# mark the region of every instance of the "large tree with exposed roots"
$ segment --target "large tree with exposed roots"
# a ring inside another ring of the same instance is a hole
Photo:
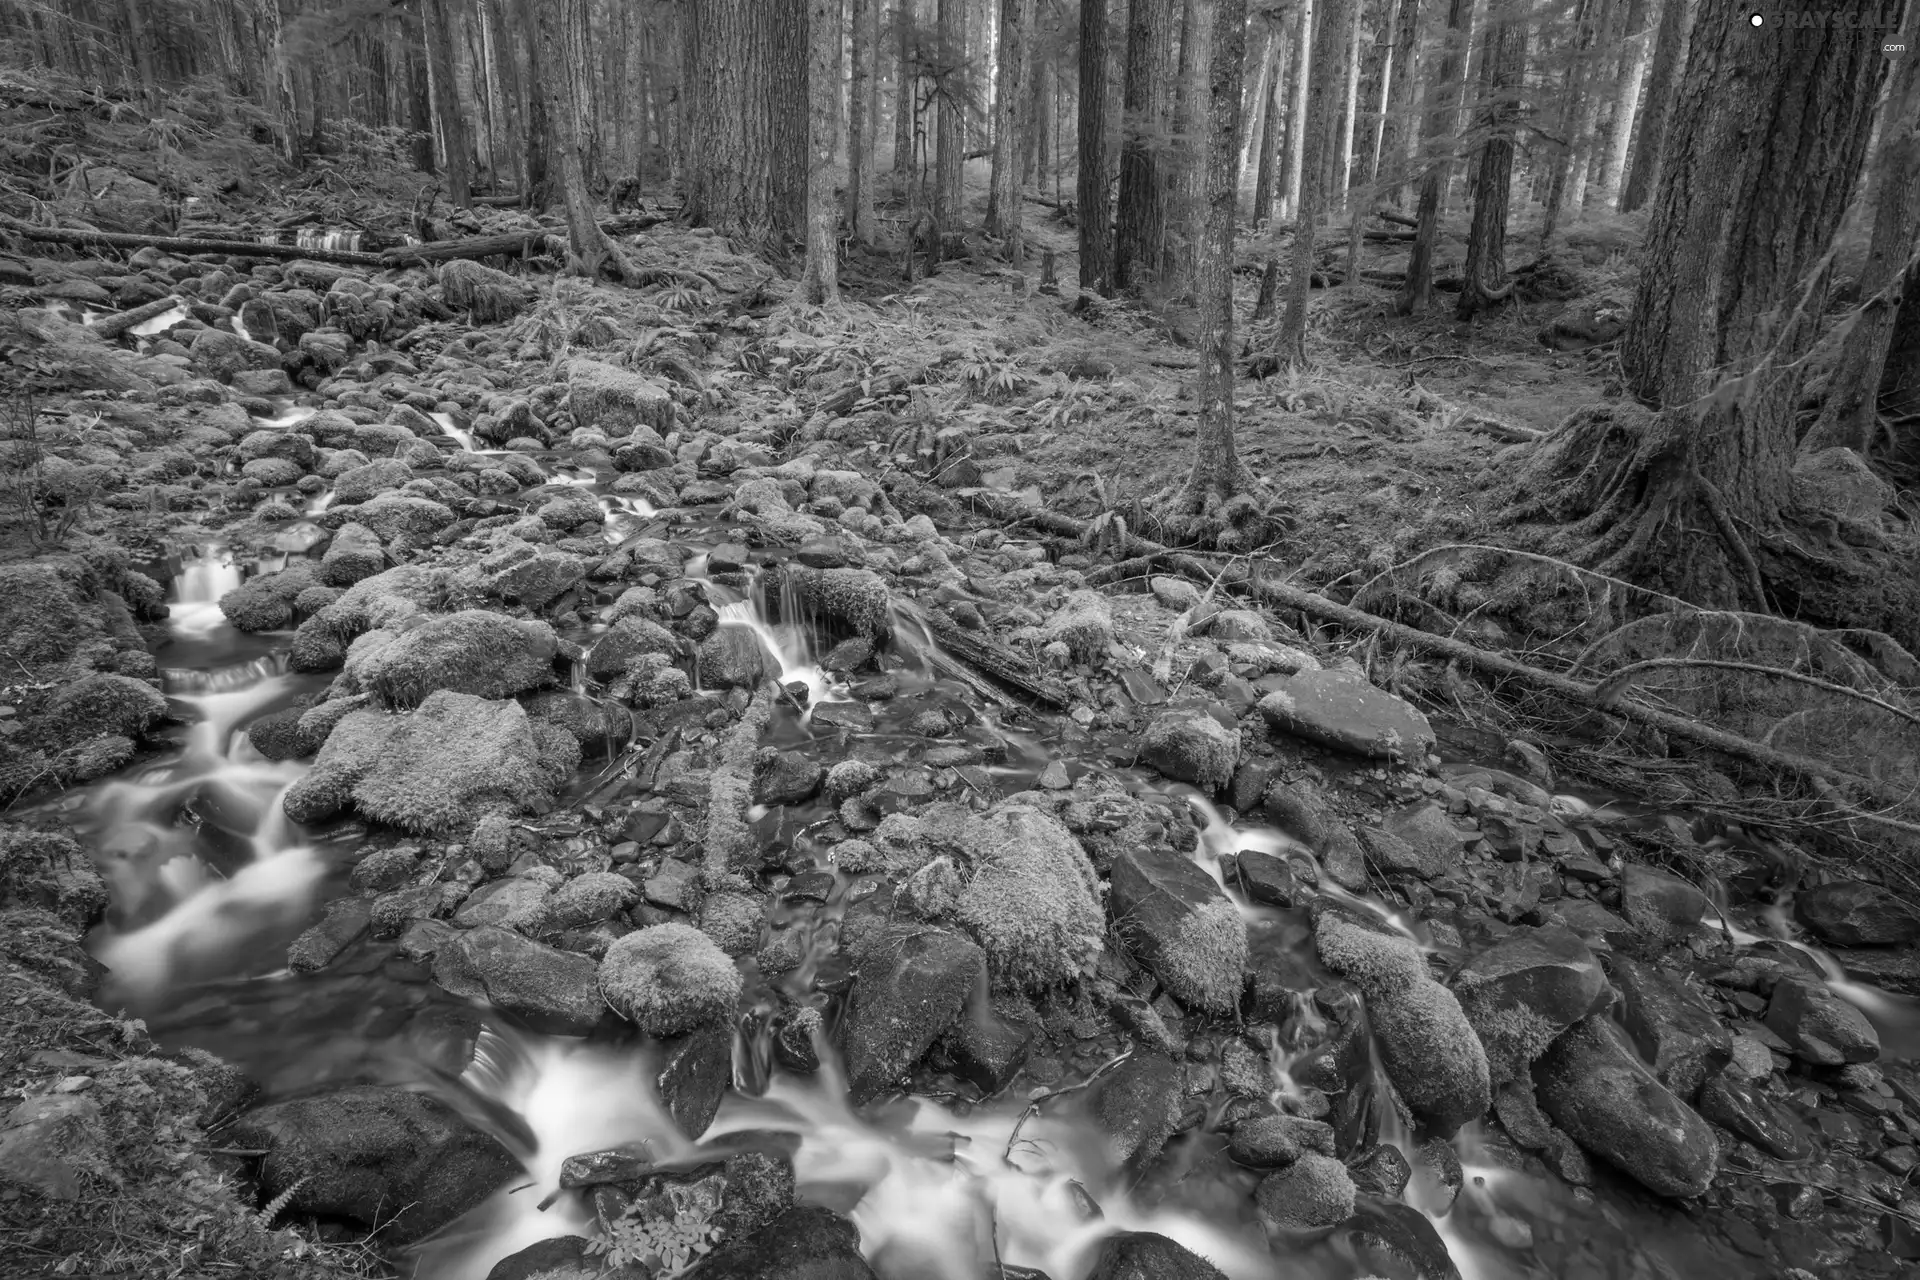
[[[1556,524],[1548,545],[1578,563],[1711,607],[1779,610],[1814,620],[1914,633],[1916,582],[1878,531],[1823,509],[1814,486],[1796,483],[1796,401],[1807,355],[1821,332],[1837,227],[1856,189],[1888,60],[1881,51],[1883,32],[1901,18],[1902,0],[1837,0],[1840,21],[1757,34],[1737,0],[1702,0],[1673,116],[1621,363],[1630,399],[1582,409],[1539,445],[1517,476],[1513,520]]]

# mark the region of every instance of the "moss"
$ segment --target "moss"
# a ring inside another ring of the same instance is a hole
[[[412,706],[436,690],[446,689],[488,698],[508,697],[554,681],[553,660],[558,650],[558,639],[547,623],[523,621],[485,610],[467,610],[452,614],[413,620],[395,635],[375,631],[358,638],[350,649],[345,664],[346,674],[387,705]]]
[[[293,755],[300,756],[315,754],[325,745],[333,730],[344,718],[355,711],[372,709],[373,703],[371,695],[362,694],[330,699],[298,713]]]
[[[1291,1167],[1264,1178],[1255,1192],[1255,1203],[1261,1217],[1269,1224],[1288,1230],[1315,1230],[1336,1226],[1352,1215],[1355,1207],[1356,1189],[1344,1165],[1337,1160],[1317,1152],[1305,1152]]]
[[[454,523],[456,516],[451,509],[439,502],[410,493],[385,492],[355,508],[354,519],[388,542],[401,535],[417,538],[428,537]]]
[[[245,463],[241,469],[241,475],[265,487],[273,488],[291,486],[297,483],[305,473],[297,464],[282,458],[260,458]]]
[[[528,306],[529,294],[520,281],[505,273],[470,260],[454,260],[439,268],[438,279],[442,299],[448,306],[465,310],[470,321],[476,324],[494,324],[512,319]]]
[[[612,872],[587,872],[563,884],[546,901],[541,924],[546,931],[555,932],[581,928],[607,919],[639,898],[639,890],[632,880]]]
[[[759,946],[764,913],[760,899],[748,894],[729,892],[710,894],[701,904],[698,920],[699,927],[725,954],[736,958],[750,954]]]
[[[872,570],[847,568],[817,569],[795,563],[784,565],[769,589],[777,620],[786,621],[792,618],[821,625],[833,633],[879,639],[891,631],[891,594],[885,580]]]
[[[1370,998],[1430,981],[1425,962],[1416,944],[1411,939],[1376,928],[1339,910],[1327,910],[1319,913],[1315,922],[1316,949],[1323,964],[1356,982]]]
[[[612,943],[600,964],[599,987],[608,1005],[651,1037],[674,1036],[702,1026],[728,1022],[742,992],[742,979],[732,960],[705,934],[686,924],[660,924],[636,931]]]
[[[1114,639],[1113,620],[1110,606],[1105,597],[1096,591],[1082,590],[1071,593],[1064,605],[1041,627],[1041,643],[1063,642],[1076,662],[1095,662],[1105,657]]]
[[[139,736],[167,712],[166,698],[152,686],[126,676],[100,673],[84,677],[60,690],[30,725],[37,739],[53,749],[78,744],[104,733],[128,737]]]
[[[347,504],[365,503],[386,492],[399,489],[413,479],[412,469],[404,462],[394,458],[383,458],[342,472],[336,476],[334,488],[337,501]]]
[[[444,598],[447,575],[442,570],[416,565],[400,565],[357,582],[343,591],[339,598],[301,626],[294,645],[311,633],[334,639],[343,654],[345,645],[368,630],[392,626],[404,619],[432,609]]]
[[[296,561],[283,570],[254,577],[220,599],[219,608],[230,624],[243,633],[280,630],[293,624],[296,598],[306,589],[319,585],[313,566],[307,561]]]
[[[0,910],[31,908],[43,909],[76,930],[84,930],[96,922],[108,907],[107,888],[89,856],[76,842],[64,834],[9,827],[0,838]]]
[[[1486,1052],[1452,992],[1433,981],[1426,981],[1368,997],[1368,1010],[1382,1063],[1394,1085],[1413,1112],[1445,1136],[1484,1114],[1491,1104],[1490,1070]]]
[[[877,767],[867,762],[858,760],[843,760],[832,766],[827,773],[824,786],[829,797],[838,800],[860,794],[881,780],[883,775]]]
[[[768,697],[756,696],[750,701],[740,720],[726,734],[710,776],[706,829],[703,842],[706,869],[710,881],[731,872],[757,868],[758,849],[746,820],[759,741],[770,719],[772,703]]]
[[[1241,746],[1238,732],[1227,728],[1203,709],[1165,711],[1151,720],[1141,743],[1141,759],[1171,778],[1192,784],[1210,793],[1220,790],[1229,781],[1238,762]]]

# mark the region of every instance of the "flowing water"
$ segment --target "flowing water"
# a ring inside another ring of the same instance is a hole
[[[742,1021],[732,1091],[706,1135],[679,1134],[650,1089],[649,1050],[532,1034],[452,1001],[383,944],[362,940],[320,974],[288,974],[284,947],[339,892],[360,827],[307,831],[285,820],[279,798],[310,766],[266,761],[247,743],[246,725],[327,683],[285,668],[286,635],[244,636],[227,626],[216,601],[259,567],[216,546],[197,548],[173,573],[168,641],[158,651],[170,702],[183,722],[170,753],[55,802],[95,851],[113,889],[113,911],[92,942],[112,972],[109,996],[147,1014],[163,1040],[212,1048],[263,1082],[269,1097],[330,1080],[381,1078],[431,1090],[498,1137],[525,1165],[526,1175],[417,1250],[412,1263],[420,1280],[482,1280],[494,1261],[541,1238],[587,1231],[592,1217],[583,1194],[558,1190],[561,1161],[581,1152],[643,1142],[661,1165],[691,1165],[776,1134],[788,1140],[801,1198],[847,1212],[885,1280],[976,1280],[989,1260],[1042,1269],[1054,1280],[1082,1280],[1101,1237],[1118,1230],[1156,1230],[1184,1243],[1237,1280],[1298,1276],[1340,1280],[1390,1269],[1340,1235],[1270,1239],[1250,1211],[1254,1175],[1224,1160],[1222,1138],[1205,1126],[1177,1138],[1164,1172],[1143,1185],[1073,1097],[1030,1111],[1024,1099],[918,1098],[861,1112],[852,1108],[827,1045],[817,1074],[793,1076],[775,1064],[765,1006]],[[1650,1257],[1670,1273],[1749,1274],[1743,1262],[1676,1210],[1609,1179],[1597,1196],[1530,1173],[1496,1130],[1474,1125],[1453,1143],[1466,1180],[1457,1197],[1416,1180],[1409,1198],[1465,1280],[1650,1276]],[[901,693],[854,736],[853,754],[911,759],[935,745],[912,722],[919,711],[951,708],[955,742],[992,746],[985,768],[1007,792],[1028,787],[1051,760],[1116,772],[1135,790],[1186,803],[1196,833],[1194,856],[1254,924],[1286,931],[1312,961],[1304,915],[1246,902],[1220,870],[1221,855],[1253,849],[1312,864],[1311,852],[1277,831],[1236,824],[1202,795],[1131,767],[1132,744],[1103,742],[1068,719],[997,712],[921,663],[893,662]],[[795,601],[766,601],[760,575],[710,575],[702,554],[685,571],[704,581],[724,626],[752,634],[798,697],[780,707],[768,740],[805,749],[843,731],[813,722],[817,709],[853,699],[846,682],[821,668],[817,643]],[[790,998],[821,1006],[837,907],[858,891],[842,875],[830,905],[815,914],[811,954],[783,980]],[[1920,1025],[1911,1003],[1851,980],[1824,953],[1806,947],[1841,995],[1861,1006],[1891,1038]],[[610,541],[664,528],[644,501],[601,494],[593,478],[554,468],[553,482],[589,488],[607,511]],[[1422,922],[1315,874],[1321,893],[1376,916],[1431,950]],[[804,854],[807,827],[824,812],[752,814],[767,842]],[[1407,1127],[1377,1087],[1365,1127],[1423,1167]],[[477,1017],[484,1023],[471,1054],[448,1057],[446,1028]],[[1277,1042],[1272,1087],[1276,1102],[1296,1093]],[[902,621],[903,647],[927,658],[935,644]],[[1713,917],[1739,946],[1763,940]],[[308,412],[290,408],[262,425],[286,425]],[[441,427],[471,450],[473,438],[442,419]],[[1766,922],[1778,936],[1789,933],[1783,912]]]

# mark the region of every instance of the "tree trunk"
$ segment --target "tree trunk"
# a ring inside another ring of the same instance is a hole
[[[448,0],[423,0],[432,96],[439,135],[443,143],[442,154],[447,199],[456,207],[465,208],[471,205],[470,172],[470,151],[465,120],[458,99],[454,65],[452,32]]]
[[[1299,9],[1289,22],[1293,51],[1292,66],[1287,80],[1291,102],[1287,113],[1285,163],[1286,185],[1278,216],[1283,220],[1297,220],[1305,171],[1303,162],[1305,152],[1303,128],[1307,115],[1312,51],[1325,0],[1301,0]]]
[[[1361,21],[1364,5],[1360,0],[1353,0],[1343,58],[1345,67],[1342,89],[1342,106],[1340,144],[1329,179],[1327,208],[1330,212],[1347,209],[1354,183],[1354,158],[1361,98]]]
[[[1487,95],[1484,122],[1485,139],[1480,154],[1480,167],[1457,317],[1463,321],[1507,299],[1513,290],[1510,282],[1505,282],[1504,245],[1512,176],[1515,105],[1525,71],[1527,31],[1524,11],[1517,0],[1504,0],[1489,13],[1488,51],[1484,66]]]
[[[143,9],[147,0],[121,0],[137,83],[144,106],[150,113],[155,109],[157,88],[152,58],[152,51]]]
[[[915,180],[914,141],[917,133],[918,103],[917,75],[913,54],[914,0],[895,0],[894,28],[896,60],[894,138],[892,170],[896,197],[904,197]]]
[[[1021,260],[1021,195],[1020,191],[1021,141],[1025,123],[1021,107],[1026,100],[1035,0],[1001,0],[997,79],[992,146],[992,175],[986,229],[988,235],[1004,241],[1008,260],[1017,267]]]
[[[1420,6],[1420,0],[1398,0],[1387,69],[1388,80],[1378,164],[1386,170],[1381,197],[1395,208],[1400,207],[1408,173],[1403,166],[1407,147],[1403,140],[1417,138],[1418,131],[1414,118],[1415,89],[1417,85]]]
[[[933,215],[942,244],[947,236],[961,232],[964,222],[964,156],[966,139],[964,105],[967,91],[965,25],[965,0],[936,0],[939,45],[935,70],[938,95],[936,126],[935,187]]]
[[[297,164],[301,157],[299,118],[293,87],[291,62],[286,47],[280,0],[262,0],[261,13],[265,29],[262,38],[269,59],[265,75],[268,98],[278,129],[281,156],[289,162]]]
[[[560,161],[562,191],[573,258],[570,269],[593,280],[608,267],[623,280],[630,273],[622,255],[597,224],[588,187],[581,138],[585,123],[580,117],[580,96],[571,90],[570,80],[587,72],[587,68],[568,58],[568,49],[575,44],[586,21],[585,0],[535,0],[533,7],[537,38],[530,52],[533,59],[532,78],[542,98]]]
[[[794,243],[805,243],[806,234],[809,155],[809,62],[803,51],[808,49],[808,0],[761,0],[771,46],[770,67],[770,166],[768,172],[770,210],[773,223],[780,235]]]
[[[1604,100],[1605,70],[1616,53],[1625,12],[1626,0],[1598,0],[1601,6],[1595,42],[1582,88],[1573,141],[1574,149],[1562,208],[1584,208],[1587,187],[1599,141],[1597,130],[1600,109]]]
[[[848,118],[848,169],[847,218],[855,242],[871,245],[874,231],[874,137],[875,114],[873,110],[874,63],[878,44],[877,18],[881,0],[851,0],[851,85]]]
[[[1632,128],[1641,85],[1651,54],[1652,35],[1648,23],[1648,0],[1631,0],[1624,28],[1626,46],[1622,49],[1613,105],[1611,133],[1601,159],[1599,175],[1587,194],[1589,201],[1609,205],[1617,202],[1632,140]],[[1678,5],[1683,0],[1670,0]]]
[[[1277,50],[1280,11],[1275,10],[1274,20],[1260,22],[1258,43],[1250,47],[1252,78],[1246,82],[1246,99],[1241,108],[1241,134],[1237,144],[1239,148],[1237,166],[1242,173],[1257,169],[1267,121],[1263,105],[1272,94],[1273,64]]]
[[[685,10],[696,72],[691,84],[688,217],[692,221],[753,244],[764,241],[770,229],[769,184],[771,135],[768,107],[772,48],[767,37],[765,8],[758,0],[692,0]]]
[[[808,0],[809,84],[807,199],[808,210],[803,294],[809,305],[837,307],[838,204],[835,195],[836,103],[839,91],[842,0]]]
[[[1686,63],[1691,19],[1696,0],[1663,0],[1652,61],[1634,132],[1637,140],[1619,204],[1620,212],[1629,212],[1644,206],[1656,188],[1669,130],[1669,117],[1682,70]]]
[[[1591,130],[1599,96],[1593,90],[1606,12],[1615,0],[1581,0],[1571,59],[1565,74],[1557,129],[1565,145],[1554,149],[1541,233],[1543,248],[1551,238],[1569,201],[1578,207],[1581,178],[1574,176],[1587,146],[1586,132]]]
[[[1348,6],[1355,0],[1317,0],[1308,105],[1302,129],[1303,178],[1293,236],[1286,303],[1276,345],[1276,360],[1294,368],[1306,364],[1305,339],[1308,300],[1315,250],[1314,231],[1329,200],[1323,182],[1325,152],[1335,143],[1331,130],[1337,106],[1336,96],[1343,69],[1340,46],[1350,33]]]
[[[1920,59],[1909,57],[1890,59],[1893,80],[1881,112],[1873,171],[1878,184],[1869,250],[1857,283],[1865,302],[1844,342],[1819,419],[1802,442],[1803,453],[1840,445],[1868,454],[1878,428],[1877,405],[1895,326],[1905,308],[1901,300],[1904,280],[1920,273],[1910,260],[1920,248],[1915,232],[1920,231]],[[1910,5],[1901,40],[1912,50],[1920,41],[1920,5]]]
[[[1239,172],[1237,139],[1245,56],[1247,0],[1215,0],[1210,64],[1206,143],[1204,157],[1205,205],[1196,257],[1199,361],[1195,384],[1199,411],[1194,468],[1178,500],[1179,514],[1216,517],[1216,507],[1247,489],[1247,474],[1237,455],[1234,432],[1233,247]]]
[[[1166,237],[1169,193],[1165,156],[1170,139],[1169,111],[1176,10],[1176,0],[1130,0],[1125,61],[1124,103],[1114,261],[1114,284],[1119,291],[1139,294],[1161,262]]]
[[[523,201],[529,210],[544,211],[553,203],[552,178],[549,159],[555,148],[544,94],[537,82],[535,51],[538,43],[538,31],[533,10],[542,0],[511,0],[514,6],[514,24],[523,41],[525,53],[525,74],[520,86],[525,106],[525,132],[522,139],[524,180]]]
[[[1879,401],[1881,411],[1892,425],[1893,438],[1887,459],[1908,489],[1920,481],[1920,270],[1909,266],[1904,289],[1892,327],[1883,369]]]
[[[1569,529],[1584,561],[1710,608],[1767,606],[1766,587],[1796,617],[1882,628],[1890,594],[1884,573],[1861,575],[1863,554],[1832,539],[1832,554],[1821,554],[1812,529],[1783,532],[1794,505],[1795,399],[1802,359],[1818,333],[1832,242],[1861,171],[1877,91],[1887,66],[1880,29],[1900,13],[1900,0],[1839,0],[1834,7],[1846,23],[1795,29],[1792,40],[1754,38],[1739,0],[1704,0],[1678,93],[1621,365],[1629,391],[1661,413],[1643,433],[1614,432],[1579,455],[1559,446],[1580,478],[1559,492],[1587,516]]]
[[[1211,0],[1185,0],[1176,83],[1176,97],[1168,170],[1170,219],[1160,270],[1174,296],[1184,296],[1190,291],[1200,214],[1205,125],[1199,113],[1204,111],[1210,67],[1211,25]]]
[[[1281,158],[1281,100],[1288,89],[1281,74],[1290,61],[1292,32],[1298,20],[1299,5],[1295,4],[1280,22],[1269,43],[1266,61],[1267,75],[1263,92],[1252,106],[1262,117],[1257,147],[1256,178],[1250,222],[1255,229],[1268,223],[1273,215],[1276,170]]]
[[[412,134],[411,147],[415,170],[429,174],[435,173],[435,163],[430,85],[425,48],[425,37],[421,17],[417,12],[403,11],[401,19],[406,51],[408,86],[409,123]]]
[[[1463,86],[1457,82],[1468,48],[1473,0],[1450,0],[1447,27],[1442,37],[1438,78],[1428,89],[1428,109],[1424,131],[1428,168],[1422,180],[1416,215],[1416,234],[1403,287],[1395,303],[1396,312],[1403,315],[1424,311],[1431,301],[1432,267],[1440,208],[1452,165],[1451,151]]]
[[[1076,187],[1080,287],[1109,297],[1113,290],[1114,224],[1107,109],[1110,58],[1110,35],[1106,0],[1080,0],[1079,31],[1078,173]]]

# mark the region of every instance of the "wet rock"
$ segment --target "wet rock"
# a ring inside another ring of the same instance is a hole
[[[1332,1157],[1309,1151],[1287,1169],[1264,1177],[1255,1192],[1255,1205],[1262,1219],[1271,1226],[1287,1230],[1304,1231],[1335,1227],[1354,1213],[1356,1189],[1345,1167]]]
[[[1920,939],[1920,914],[1879,886],[1856,881],[1836,881],[1799,893],[1794,900],[1795,917],[1822,941],[1839,946],[1896,945]]]
[[[1164,1236],[1146,1232],[1124,1232],[1108,1236],[1102,1241],[1086,1280],[1226,1280],[1224,1274],[1204,1259]]]
[[[1398,1199],[1404,1192],[1412,1177],[1412,1167],[1399,1148],[1387,1143],[1378,1143],[1349,1157],[1346,1163],[1358,1191],[1363,1194],[1388,1199]]]
[[[587,872],[568,881],[553,892],[545,902],[542,924],[545,931],[550,933],[581,929],[607,919],[639,899],[641,890],[627,877],[610,872]]]
[[[584,695],[565,690],[547,690],[524,697],[522,701],[530,717],[560,727],[578,741],[584,754],[589,757],[617,750],[632,738],[634,718],[628,709],[616,702],[605,703]]]
[[[1116,931],[1133,954],[1185,1005],[1217,1012],[1230,1012],[1238,1003],[1248,951],[1246,927],[1237,909],[1214,881],[1187,858],[1166,848],[1145,847],[1122,853],[1112,865],[1109,910]]]
[[[1095,1086],[1091,1097],[1092,1113],[1109,1140],[1110,1151],[1116,1160],[1149,1160],[1160,1153],[1180,1117],[1183,1074],[1178,1064],[1162,1052],[1137,1049],[1132,1056],[1108,1073]]]
[[[310,564],[296,562],[284,571],[256,576],[221,597],[218,606],[229,623],[238,630],[249,633],[284,629],[294,621],[294,601],[304,591],[319,584]]]
[[[1632,927],[1647,936],[1660,941],[1682,937],[1699,925],[1709,905],[1705,895],[1689,883],[1669,874],[1638,864],[1628,864],[1622,875],[1621,894],[1621,912]]]
[[[984,977],[986,956],[979,946],[955,931],[932,926],[894,926],[862,940],[852,958],[856,982],[839,1032],[853,1100],[864,1103],[895,1084],[959,1018],[968,1000]]]
[[[363,898],[342,898],[329,904],[322,919],[298,936],[288,948],[288,967],[296,972],[312,972],[326,967],[368,928],[370,914],[369,903]]]
[[[1211,794],[1230,781],[1240,753],[1240,735],[1203,707],[1163,711],[1148,724],[1141,746],[1140,759],[1171,779],[1192,784]]]
[[[765,679],[777,673],[772,668],[765,651],[756,637],[748,630],[735,626],[722,626],[701,642],[697,653],[696,668],[701,686],[711,688],[755,688]]]
[[[497,1261],[486,1275],[486,1280],[531,1280],[535,1277],[555,1272],[566,1274],[572,1271],[598,1271],[587,1248],[589,1241],[584,1236],[568,1235],[538,1241]]]
[[[1651,965],[1618,955],[1610,958],[1609,969],[1622,997],[1621,1021],[1642,1058],[1650,1063],[1656,1076],[1682,1099],[1691,1099],[1705,1079],[1729,1060],[1732,1038],[1703,997],[1676,978],[1662,973]]]
[[[1495,1085],[1522,1073],[1562,1031],[1609,1003],[1612,994],[1597,958],[1577,935],[1559,925],[1520,930],[1474,957],[1457,976],[1452,987],[1488,1054]]]
[[[598,429],[610,437],[624,437],[642,424],[664,435],[674,430],[675,410],[671,395],[662,386],[634,372],[590,359],[575,358],[568,362],[568,407],[577,427]]]
[[[1272,728],[1347,753],[1408,763],[1421,763],[1436,742],[1433,732],[1424,715],[1404,700],[1373,687],[1360,673],[1344,670],[1317,670],[1280,677],[1281,687],[1260,700],[1259,710]]]
[[[1430,879],[1446,874],[1453,869],[1454,858],[1436,857],[1388,831],[1374,828],[1362,828],[1357,836],[1369,863],[1381,873],[1390,876],[1415,876],[1422,879]]]
[[[354,508],[352,514],[355,521],[370,529],[385,542],[405,534],[417,539],[429,537],[456,522],[455,513],[442,503],[408,492],[386,492]]]
[[[994,1094],[1011,1084],[1027,1057],[1034,1037],[1031,1029],[991,1011],[963,1016],[947,1036],[946,1050],[954,1072],[988,1094]]]
[[[14,829],[0,845],[0,910],[35,909],[46,911],[80,931],[96,923],[109,905],[107,885],[86,853],[74,840],[62,834]]]
[[[1294,860],[1257,850],[1242,850],[1235,856],[1234,865],[1241,889],[1251,901],[1284,909],[1294,907],[1313,895],[1312,882],[1303,874]]]
[[[634,661],[653,653],[676,658],[681,650],[678,640],[660,624],[644,618],[626,617],[621,619],[596,641],[587,659],[587,672],[598,680],[622,673]]]
[[[558,638],[545,622],[519,620],[485,610],[465,610],[422,620],[397,632],[374,631],[353,643],[344,666],[348,676],[389,706],[413,706],[435,691],[444,690],[486,698],[509,697],[553,681]]]
[[[782,609],[790,602],[800,615],[791,621],[811,621],[823,623],[836,634],[878,639],[890,632],[891,596],[886,580],[870,569],[815,569],[795,562],[781,566],[776,579]]]
[[[1429,879],[1447,874],[1461,866],[1463,845],[1470,835],[1456,826],[1441,807],[1431,802],[1425,802],[1390,812],[1383,823],[1383,830],[1409,845],[1416,852],[1418,873]]]
[[[355,865],[349,876],[348,887],[357,893],[379,893],[399,888],[411,878],[419,863],[420,849],[411,845],[400,845],[372,851]]]
[[[388,491],[400,489],[413,478],[413,471],[405,462],[389,458],[371,462],[363,466],[345,471],[335,479],[334,490],[337,501],[349,504],[364,503]]]
[[[1107,599],[1097,591],[1081,590],[1072,593],[1064,605],[1042,625],[1040,632],[1042,644],[1063,643],[1076,662],[1093,662],[1105,657],[1114,639],[1112,611]]]
[[[654,1080],[655,1091],[670,1118],[687,1138],[698,1138],[710,1126],[732,1081],[733,1028],[730,1020],[709,1023],[684,1034],[656,1041],[659,1054]]]
[[[347,587],[381,572],[386,566],[386,555],[379,537],[363,525],[350,522],[337,530],[321,559],[319,577],[325,585]]]
[[[690,925],[667,923],[640,929],[612,943],[599,966],[599,988],[609,1006],[651,1036],[671,1036],[706,1026],[725,1024],[731,1019],[742,989],[742,977],[730,958],[706,935]]]
[[[1533,1078],[1542,1110],[1571,1138],[1658,1194],[1686,1198],[1704,1193],[1718,1169],[1718,1145],[1710,1128],[1694,1111],[1672,1093],[1641,1063],[1624,1031],[1602,1014],[1592,1015],[1564,1033],[1533,1066]]]
[[[544,550],[514,538],[475,564],[462,569],[455,579],[461,584],[471,582],[477,589],[511,604],[517,604],[529,609],[544,609],[578,584],[587,574],[591,562],[573,554]]]
[[[803,803],[818,792],[825,776],[825,766],[798,751],[774,751],[770,749],[762,752],[754,778],[751,795],[752,804],[775,806]]]
[[[1460,1274],[1431,1218],[1408,1204],[1375,1202],[1360,1202],[1346,1226],[1363,1265],[1374,1267],[1384,1274],[1408,1276],[1409,1280],[1460,1280]]]
[[[1321,852],[1333,831],[1344,829],[1323,792],[1311,781],[1305,778],[1289,782],[1277,782],[1266,791],[1262,807],[1267,821],[1287,835],[1299,841],[1315,852]]]
[[[464,903],[454,918],[455,924],[462,928],[496,925],[526,932],[535,931],[544,919],[546,902],[559,873],[548,870],[546,878],[528,874],[494,881],[482,887]]]
[[[409,1244],[467,1212],[519,1171],[517,1162],[497,1141],[468,1127],[447,1107],[422,1095],[370,1084],[259,1107],[243,1115],[224,1135],[231,1145],[268,1151],[260,1166],[260,1187],[263,1197],[286,1197],[286,1208],[294,1213],[347,1219],[369,1227],[382,1226],[382,1239],[390,1245]]]
[[[1813,1150],[1812,1136],[1805,1126],[1785,1108],[1768,1098],[1754,1081],[1738,1079],[1725,1072],[1708,1079],[1700,1089],[1698,1101],[1701,1115],[1777,1159],[1798,1160],[1806,1158]]]
[[[699,868],[689,863],[669,858],[662,861],[655,873],[646,880],[644,890],[647,901],[666,908],[691,912],[703,902]],[[755,921],[757,926],[759,916],[756,912]]]
[[[1335,1137],[1333,1128],[1324,1122],[1288,1115],[1261,1115],[1242,1123],[1233,1130],[1228,1152],[1236,1162],[1254,1168],[1281,1168],[1293,1164],[1305,1153],[1311,1151],[1330,1156],[1335,1155]]]
[[[485,999],[496,1008],[522,1019],[543,1034],[585,1035],[599,1022],[605,1008],[595,988],[596,965],[589,957],[548,947],[510,930],[492,925],[465,930],[438,948],[434,966],[434,980],[447,991],[464,999]]]
[[[127,738],[139,737],[166,713],[166,698],[150,684],[121,674],[94,673],[66,685],[55,693],[36,727],[58,743],[76,742],[105,733]]]
[[[874,1280],[874,1273],[861,1255],[859,1234],[853,1224],[825,1209],[812,1207],[790,1208],[758,1231],[722,1242],[699,1267],[700,1280]]]
[[[1880,1054],[1880,1042],[1874,1027],[1857,1008],[1834,994],[1824,983],[1814,978],[1795,975],[1782,978],[1774,987],[1765,1017],[1765,1026],[1786,1041],[1794,1055],[1817,1066],[1832,1066],[1876,1060]]]

